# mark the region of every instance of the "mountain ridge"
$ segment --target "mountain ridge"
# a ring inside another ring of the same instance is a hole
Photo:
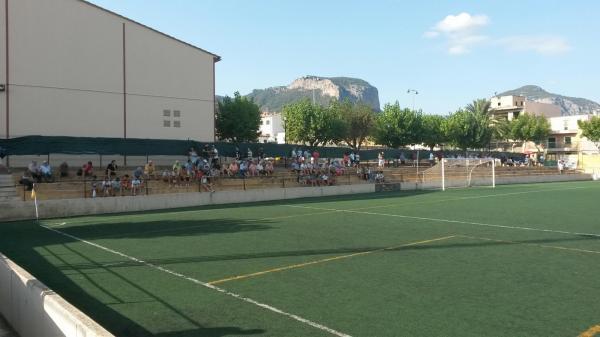
[[[558,105],[561,109],[561,115],[566,116],[570,115],[591,114],[600,114],[600,104],[591,100],[583,98],[566,96],[558,94],[551,93],[536,85],[526,85],[512,90],[506,91],[498,95],[499,96],[518,95],[523,96],[532,101]]]
[[[367,104],[377,111],[380,111],[380,106],[378,92],[377,88],[371,85],[366,81],[361,79],[348,77],[325,77],[309,75],[296,79],[290,84],[286,86],[276,86],[264,89],[255,89],[246,96],[252,98],[262,111],[280,112],[284,105],[306,98],[314,101],[319,104],[325,105],[329,103],[332,99],[343,100],[347,99],[352,102],[361,102]]]

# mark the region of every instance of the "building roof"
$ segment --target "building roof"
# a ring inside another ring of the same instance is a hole
[[[220,56],[203,49],[192,44],[179,39],[160,31],[136,21],[126,17],[122,15],[107,9],[92,3],[86,0],[76,0],[103,11],[119,17],[123,19],[136,24],[160,34],[166,37],[193,48],[213,56],[215,63],[221,60]]]

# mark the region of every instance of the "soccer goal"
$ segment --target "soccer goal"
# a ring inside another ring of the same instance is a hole
[[[421,179],[422,185],[424,189],[440,189],[444,190],[447,188],[463,188],[477,186],[484,186],[495,187],[495,160],[492,158],[470,158],[448,159],[444,158],[434,166],[422,172]]]

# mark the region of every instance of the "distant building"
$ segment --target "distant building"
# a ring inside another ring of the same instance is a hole
[[[527,100],[524,96],[496,96],[491,98],[491,103],[490,108],[495,117],[503,117],[510,121],[515,118],[524,113],[526,113],[538,116],[543,116],[548,118],[561,116],[561,111],[558,105],[536,102]]]
[[[0,7],[0,121],[0,138],[11,138],[30,135],[136,138],[214,140],[215,90],[215,63],[221,60],[219,56],[150,28],[142,24],[82,0],[6,0]]]
[[[259,130],[261,134],[259,138],[259,142],[273,142],[281,144],[285,143],[285,135],[282,117],[281,113],[263,112],[261,115],[261,124]]]

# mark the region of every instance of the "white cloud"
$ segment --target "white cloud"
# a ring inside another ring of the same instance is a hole
[[[457,15],[448,15],[423,34],[423,38],[434,39],[440,38],[445,41],[447,52],[452,55],[460,55],[469,53],[474,48],[483,44],[503,49],[512,52],[533,52],[538,54],[547,55],[564,54],[572,49],[568,41],[563,37],[548,35],[525,35],[511,36],[499,38],[491,38],[481,33],[482,29],[491,23],[489,17],[483,14],[474,15],[464,12]]]
[[[441,36],[445,38],[447,42],[447,50],[449,54],[456,55],[464,54],[469,52],[473,46],[487,40],[487,37],[478,33],[478,31],[489,23],[489,18],[485,15],[474,15],[464,12],[457,15],[449,15],[439,22],[430,30],[424,33],[424,37],[433,39]]]
[[[521,36],[513,36],[499,39],[495,42],[509,51],[516,52],[526,52],[530,51],[545,55],[551,55],[562,54],[568,52],[572,49],[567,40],[559,36],[528,36],[525,35]]]
[[[457,15],[449,15],[435,25],[434,30],[440,32],[450,34],[463,34],[466,32],[474,30],[486,26],[489,22],[489,18],[485,15],[472,15],[468,13],[464,12]]]

